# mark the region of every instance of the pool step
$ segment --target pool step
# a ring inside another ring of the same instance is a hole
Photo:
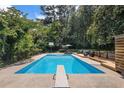
[[[53,87],[58,88],[69,88],[68,79],[67,74],[66,76],[65,70],[63,65],[57,65],[57,71],[55,76],[56,76],[55,82],[55,86]]]

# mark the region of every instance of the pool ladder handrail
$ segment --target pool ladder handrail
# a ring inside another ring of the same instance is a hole
[[[54,74],[52,79],[55,80],[57,79],[55,78],[56,76],[56,74]],[[67,79],[69,79],[69,75],[67,74],[66,73]]]
[[[67,78],[68,75],[66,73],[63,65],[57,65],[57,69],[56,73],[53,78],[55,79],[55,83],[54,88],[69,88],[68,78],[70,77]]]

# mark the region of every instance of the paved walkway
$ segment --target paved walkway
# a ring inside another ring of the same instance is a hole
[[[94,56],[96,57],[88,57],[90,56],[86,57],[82,54],[76,54],[80,57],[85,58],[89,58],[96,61],[101,63],[101,65],[110,69],[116,71],[115,62],[114,61],[103,58],[98,57]]]
[[[115,61],[106,59],[105,58],[95,57],[89,57],[90,59],[100,62],[102,66],[106,67],[112,70],[116,71]]]
[[[99,88],[97,87],[107,88],[112,87],[110,88],[123,87],[124,89],[124,78],[119,74],[115,72],[100,65],[100,63],[95,61],[88,58],[83,58],[76,56],[79,58],[84,61],[101,70],[106,73],[102,74],[69,74],[69,80],[68,78],[69,86],[71,87],[78,88],[82,88],[86,87],[91,88]],[[54,87],[55,81],[53,79],[53,75],[51,74],[15,74],[15,72],[27,65],[31,63],[25,63],[27,64],[23,64],[15,66],[8,67],[1,70],[0,71],[0,87],[7,88],[13,87],[16,88],[40,88],[45,87],[47,88]]]
[[[5,68],[4,67],[1,71],[0,69],[0,88],[42,88],[40,87],[45,88],[50,88],[54,86],[53,75],[49,74],[44,74],[46,75],[40,74],[15,74],[15,72],[26,66],[31,63],[32,62],[20,65],[15,65]],[[35,60],[40,58],[45,55],[43,54],[41,55],[37,55],[32,57],[31,59]]]
[[[36,55],[31,57],[32,60],[36,60],[42,57],[44,55],[41,54]]]
[[[105,73],[103,74],[78,74],[72,75],[74,74],[69,75],[69,83],[70,87],[76,88],[75,87],[81,88],[83,87],[90,88],[124,88],[124,78],[119,74],[114,71],[113,71],[102,66],[101,65],[100,63],[95,61],[88,58],[82,58],[77,56],[77,57],[86,62],[99,69],[103,71]]]

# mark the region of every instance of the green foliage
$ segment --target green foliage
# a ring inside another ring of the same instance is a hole
[[[47,37],[47,35],[49,31],[49,27],[46,27],[42,25],[39,21],[34,22],[34,21],[26,19],[26,18],[19,10],[18,12],[15,8],[11,8],[7,10],[9,11],[0,11],[0,60],[1,60],[3,64],[9,64],[29,57],[33,54],[37,52],[37,53],[42,50],[44,50],[41,48],[45,48],[48,35]]]
[[[26,15],[12,7],[7,10],[9,11],[0,10],[0,66],[5,66],[3,65],[13,63],[15,62],[29,57],[32,55],[43,52],[48,51],[49,51],[49,48],[48,43],[50,42],[54,42],[55,46],[54,47],[56,50],[62,47],[61,46],[61,45],[66,44],[71,44],[73,48],[89,49],[104,50],[114,50],[114,36],[116,35],[123,34],[124,32],[124,6],[79,6],[76,8],[77,6],[65,6],[59,5],[61,6],[42,6],[41,8],[46,14],[46,18],[41,20],[39,19],[35,20],[35,21],[27,19]],[[59,50],[62,51],[64,50]]]
[[[68,24],[68,29],[67,29],[69,33],[69,35],[68,39],[71,44],[77,48],[84,48],[89,47],[89,43],[87,41],[87,37],[86,32],[87,34],[87,29],[88,29],[92,21],[92,17],[94,9],[93,6],[80,6],[77,11],[75,11],[71,14]]]
[[[33,46],[33,40],[31,35],[27,33],[15,44],[15,50],[19,52],[30,51]]]
[[[124,14],[124,7],[122,6],[97,6],[97,8],[95,10],[92,19],[93,17],[93,21],[91,25],[88,30],[88,36],[92,38],[91,41],[92,39],[91,43],[92,45],[92,43],[95,44],[100,47],[101,45],[101,49],[105,48],[106,49],[114,49],[114,36],[116,35],[123,34],[124,26],[123,24],[124,20],[123,18]],[[108,45],[110,45],[110,48],[108,48]]]
[[[123,34],[124,28],[124,18],[123,20],[124,14],[124,7],[122,6],[79,6],[78,10],[73,12],[70,17],[68,24],[68,27],[67,25],[66,29],[68,33],[68,34],[66,38],[67,43],[70,43],[77,48],[82,48],[89,49],[87,48],[99,49],[110,50],[114,50],[114,36],[121,34]]]
[[[34,43],[33,42],[32,34],[31,36],[29,33],[26,33],[15,45],[14,50],[15,48],[15,54],[18,56],[16,56],[18,61],[19,59],[23,58],[22,59],[26,57],[29,57],[31,55],[31,51],[33,47]]]

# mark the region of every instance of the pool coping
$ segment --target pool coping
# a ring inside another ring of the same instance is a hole
[[[15,74],[25,74],[23,73],[17,73],[22,70],[26,67],[30,65],[34,64],[39,60],[46,56],[48,54],[41,54],[43,55],[39,58],[26,65],[15,72]],[[28,74],[30,74],[29,72]]]
[[[48,55],[55,54],[60,54],[58,53],[44,53],[46,54],[41,54],[43,55],[39,58],[26,65],[15,72],[15,74],[19,74],[22,75],[20,74],[25,75],[23,74],[27,75],[26,74],[33,75],[37,74],[36,75],[40,74],[39,75],[41,74],[42,75],[53,75],[56,73],[17,73],[30,65],[32,65],[34,62],[34,64],[39,60],[43,58]],[[90,65],[94,68],[100,71],[102,73],[67,73],[65,74],[72,75],[77,75],[81,74],[82,75],[91,74],[95,75],[93,74],[104,74],[105,72],[93,65],[88,63],[88,62],[80,57],[76,56],[78,55],[72,54],[67,54],[70,55],[78,60],[82,61],[80,62],[84,62],[89,65]],[[65,53],[60,53],[63,54]]]

